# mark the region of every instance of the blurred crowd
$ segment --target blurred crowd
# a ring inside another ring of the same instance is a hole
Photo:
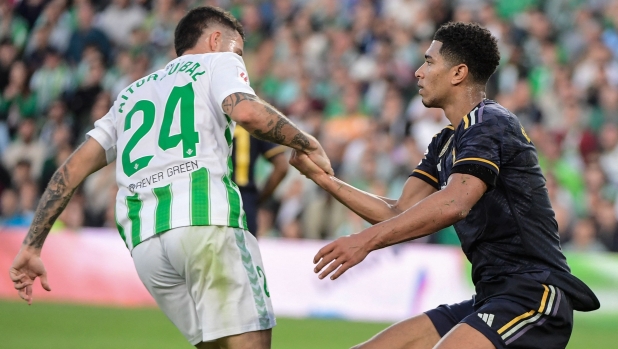
[[[0,0],[0,225],[28,227],[43,190],[56,169],[84,139],[84,135],[106,112],[122,87],[175,59],[172,40],[176,22],[191,8],[202,5],[216,5],[230,10],[243,24],[247,35],[244,58],[255,92],[281,110],[303,129],[318,137],[328,153],[338,177],[359,188],[378,195],[397,198],[406,179],[420,159],[433,135],[449,123],[441,110],[424,108],[417,93],[414,71],[421,65],[436,28],[449,21],[479,22],[498,38],[502,62],[488,84],[487,95],[517,114],[536,146],[557,220],[564,249],[579,251],[618,251],[618,1],[606,0],[337,0],[214,1],[184,0]],[[291,172],[260,214],[260,234],[296,238],[331,238],[359,231],[367,224],[295,171]],[[87,179],[56,224],[54,230],[114,226],[113,199],[116,191],[113,166],[109,166]],[[424,240],[433,243],[458,243],[451,227]],[[262,179],[269,168],[258,166]]]

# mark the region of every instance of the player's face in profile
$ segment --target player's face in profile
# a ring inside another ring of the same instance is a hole
[[[444,58],[440,53],[440,49],[442,46],[442,42],[433,40],[425,55],[425,63],[414,73],[418,80],[419,94],[422,98],[422,103],[429,108],[441,108],[443,99],[448,93],[449,82],[450,83],[448,74],[450,67]]]

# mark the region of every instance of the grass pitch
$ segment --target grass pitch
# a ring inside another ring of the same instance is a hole
[[[187,349],[192,348],[162,313],[157,309],[127,309],[43,303],[38,302],[29,307],[24,302],[0,301],[0,347],[10,349],[19,348],[74,349],[109,349],[113,348],[150,349]],[[351,322],[336,320],[308,319],[303,320],[279,318],[278,324],[273,333],[273,349],[345,349],[367,339],[388,326],[388,324]],[[575,330],[567,349],[615,349],[618,344],[618,315],[607,316],[601,315],[576,313]]]

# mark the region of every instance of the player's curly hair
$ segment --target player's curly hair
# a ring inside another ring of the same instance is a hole
[[[243,26],[235,17],[228,12],[220,8],[212,6],[198,7],[188,12],[179,22],[175,30],[174,39],[175,50],[178,56],[182,55],[186,51],[194,47],[205,29],[214,24],[219,24],[229,28],[238,32],[244,40],[245,36]]]
[[[499,63],[500,55],[496,38],[486,29],[476,24],[470,24],[458,22],[451,22],[441,26],[434,35],[434,40],[442,42],[442,46],[439,53],[448,61],[454,65],[459,64],[466,64],[470,73],[475,83],[485,84],[496,69]]]

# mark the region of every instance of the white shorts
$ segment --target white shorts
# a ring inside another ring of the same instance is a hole
[[[269,329],[275,326],[275,319],[257,241],[249,232],[234,228],[219,226],[191,226],[173,229],[144,241],[133,250],[132,255],[138,275],[161,309],[187,339],[193,345],[240,333]]]

